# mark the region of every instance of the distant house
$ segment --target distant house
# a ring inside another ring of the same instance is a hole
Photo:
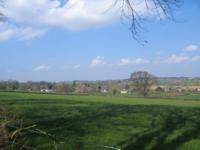
[[[171,87],[165,87],[164,90],[165,92],[169,92],[173,90],[172,89]]]
[[[123,94],[127,94],[129,92],[125,90],[121,90],[120,93]]]
[[[184,89],[178,88],[180,89],[177,89],[178,92],[184,92]]]
[[[102,88],[101,93],[108,93],[108,90],[107,89],[103,89]]]
[[[49,93],[53,92],[53,90],[45,89],[41,89],[40,92],[44,92]]]

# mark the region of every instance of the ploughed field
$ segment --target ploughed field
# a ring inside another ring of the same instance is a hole
[[[24,144],[26,148],[41,150],[52,150],[56,149],[63,150],[99,150],[103,149],[146,150],[200,150],[200,95],[196,94],[193,95],[187,94],[183,96],[178,95],[168,99],[163,96],[162,98],[144,98],[113,96],[82,96],[64,95],[42,94],[0,92],[0,111],[5,111],[0,113],[0,123],[6,120],[6,132],[11,133],[15,139],[13,146],[15,150]]]

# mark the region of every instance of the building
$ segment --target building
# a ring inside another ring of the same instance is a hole
[[[53,90],[45,89],[41,89],[40,92],[50,93],[54,91]]]
[[[129,92],[125,90],[121,90],[120,93],[123,94],[127,94]]]
[[[101,93],[108,93],[108,90],[107,89],[103,89],[102,88]]]

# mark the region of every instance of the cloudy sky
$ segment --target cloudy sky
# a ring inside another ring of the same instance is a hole
[[[170,21],[165,18],[160,22],[153,11],[147,11],[143,3],[136,3],[135,8],[146,21],[142,24],[146,31],[140,35],[149,43],[143,44],[133,39],[129,27],[130,23],[126,21],[120,20],[119,4],[110,10],[114,0],[61,0],[7,0],[3,7],[0,7],[0,11],[7,15],[7,20],[4,22],[0,22],[0,80],[16,79],[21,81],[34,80],[48,80],[52,81],[75,80],[92,80],[119,79],[128,78],[131,72],[139,70],[146,70],[158,76],[187,76],[191,77],[200,76],[200,27],[200,4],[197,0],[185,1],[181,8],[175,11],[175,22]]]

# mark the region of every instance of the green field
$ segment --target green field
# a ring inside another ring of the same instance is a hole
[[[36,125],[37,129],[45,131],[54,137],[47,136],[33,132],[20,133],[24,136],[19,136],[19,140],[24,141],[29,144],[30,147],[43,150],[59,149],[66,150],[95,150],[108,149],[111,147],[127,150],[200,150],[200,94],[173,95],[168,99],[163,96],[160,98],[156,97],[146,98],[127,97],[117,96],[82,96],[64,95],[42,94],[18,93],[4,92],[0,92],[0,107],[4,108],[11,117],[13,121],[9,123],[10,127],[17,127],[21,126],[26,127]],[[103,146],[109,146],[107,148]]]

